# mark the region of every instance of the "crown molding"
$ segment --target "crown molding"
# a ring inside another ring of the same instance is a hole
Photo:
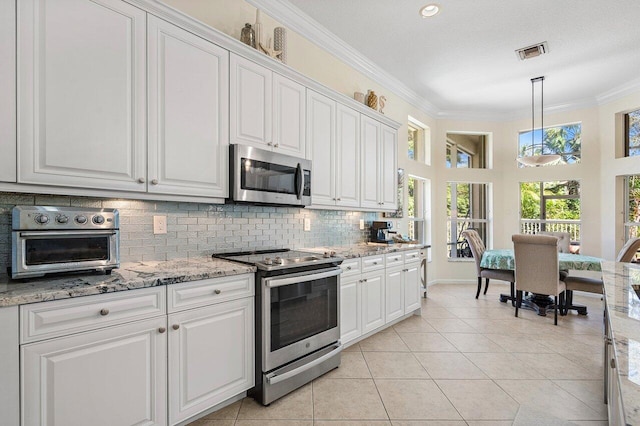
[[[600,105],[608,103],[626,96],[636,92],[640,91],[640,78],[626,83],[597,96],[596,97],[597,104]]]
[[[349,45],[312,18],[290,3],[284,0],[245,0],[250,4],[266,13],[284,25],[316,44],[348,65],[391,91],[430,116],[436,117],[439,111],[437,107],[393,76],[385,71],[361,53]]]

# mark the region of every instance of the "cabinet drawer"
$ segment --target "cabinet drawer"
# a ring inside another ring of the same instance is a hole
[[[349,276],[361,273],[361,266],[360,259],[345,259],[340,266],[342,270],[342,276]]]
[[[209,279],[204,280],[178,284],[168,286],[168,311],[173,312],[212,304],[254,295],[255,291],[253,274],[244,274],[241,275]]]
[[[410,251],[404,252],[404,261],[405,263],[412,262],[419,262],[420,260],[420,253],[419,249],[414,251]]]
[[[402,265],[404,261],[403,254],[404,253],[390,253],[385,256],[386,267],[390,267],[398,265]]]
[[[27,343],[70,334],[166,314],[166,291],[165,286],[84,297],[26,305],[20,307],[21,326],[21,343]]]
[[[381,254],[380,256],[372,256],[366,257],[362,259],[362,271],[365,272],[384,268],[384,258]]]

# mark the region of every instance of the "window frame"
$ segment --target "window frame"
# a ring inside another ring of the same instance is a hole
[[[630,155],[630,114],[635,114],[637,113],[640,117],[640,108],[638,108],[623,114],[623,120],[624,142],[624,157],[629,157],[640,156],[640,147],[634,148],[639,151],[637,155]]]
[[[458,255],[459,245],[464,244],[464,241],[458,238],[463,229],[476,228],[476,224],[486,229],[484,239],[485,246],[490,247],[491,243],[492,226],[490,205],[491,189],[491,184],[486,182],[449,181],[445,183],[449,189],[453,183],[456,185],[456,191],[450,190],[451,201],[446,223],[447,235],[447,261],[475,261],[472,257]],[[474,185],[482,185],[483,189],[482,191],[484,200],[476,200],[484,205],[483,219],[472,217],[459,217],[457,206],[457,185],[470,185],[469,192],[470,193],[469,210],[470,214],[474,209],[473,204],[474,202],[472,194]],[[451,212],[455,205],[456,216],[452,217]],[[466,222],[466,228],[463,227]]]

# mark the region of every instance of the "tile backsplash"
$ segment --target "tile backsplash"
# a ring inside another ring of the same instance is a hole
[[[122,262],[146,260],[166,260],[205,255],[228,249],[249,249],[267,247],[282,247],[299,248],[332,245],[347,245],[367,241],[369,225],[379,216],[375,213],[303,209],[299,208],[154,201],[129,200],[0,192],[0,273],[4,272],[11,261],[11,210],[16,205],[35,205],[110,208],[117,208],[120,213],[120,245]],[[167,234],[153,235],[153,215],[167,215]],[[311,231],[304,231],[304,218],[310,218]],[[365,230],[359,229],[360,218],[365,220]]]

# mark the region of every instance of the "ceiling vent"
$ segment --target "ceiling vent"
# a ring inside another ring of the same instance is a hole
[[[544,54],[550,52],[546,41],[541,43],[540,43],[519,49],[515,51],[519,59],[522,60],[533,58]]]

